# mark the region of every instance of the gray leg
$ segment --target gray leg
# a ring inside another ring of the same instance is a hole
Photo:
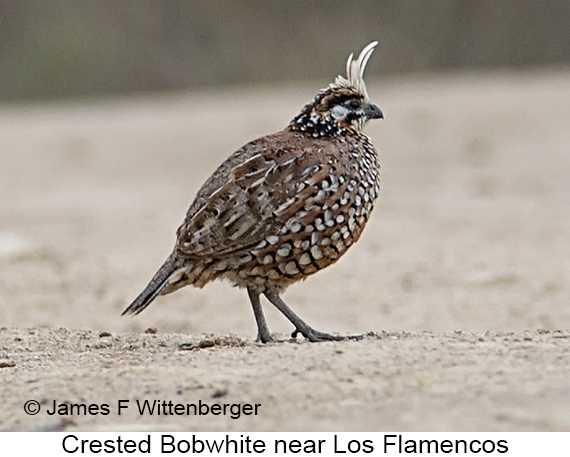
[[[258,331],[257,337],[256,341],[264,343],[274,341],[270,334],[270,331],[266,322],[261,305],[260,300],[259,293],[248,287],[248,295],[253,308],[254,315],[256,320]]]
[[[295,326],[296,330],[291,334],[294,339],[298,333],[300,333],[311,342],[330,341],[341,340],[345,339],[343,336],[332,335],[320,332],[313,329],[308,325],[286,305],[277,293],[271,292],[265,292],[264,294],[271,303]]]

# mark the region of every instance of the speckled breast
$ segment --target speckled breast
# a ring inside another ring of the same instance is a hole
[[[218,272],[218,276],[225,277],[241,287],[255,287],[261,290],[281,290],[293,282],[300,280],[336,262],[360,236],[369,216],[379,192],[380,179],[377,155],[369,139],[362,134],[356,139],[348,140],[344,137],[337,140],[337,150],[335,154],[328,154],[323,164],[312,164],[307,168],[298,170],[299,179],[294,183],[295,193],[273,210],[274,217],[284,221],[278,230],[260,240],[258,244],[239,255],[217,260],[210,267]]]

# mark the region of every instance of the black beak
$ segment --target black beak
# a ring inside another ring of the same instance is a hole
[[[373,104],[372,104],[367,108],[365,110],[365,114],[368,119],[383,119],[384,117],[382,112],[379,107]]]

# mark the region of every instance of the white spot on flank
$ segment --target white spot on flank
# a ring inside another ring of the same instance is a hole
[[[323,253],[321,249],[317,246],[315,245],[311,247],[311,253],[314,259],[317,260],[321,259],[323,257]]]
[[[312,262],[310,257],[307,253],[303,253],[299,258],[298,263],[303,266],[306,265],[310,264]]]
[[[320,201],[325,199],[326,197],[326,192],[323,190],[319,190],[319,191],[315,197],[315,199]]]
[[[317,232],[313,232],[311,236],[311,241],[309,242],[313,245],[317,244],[319,240],[319,234]]]
[[[286,257],[290,255],[291,249],[291,245],[287,243],[285,243],[281,248],[277,250],[277,254],[282,257]]]
[[[300,272],[296,265],[294,261],[289,261],[285,266],[285,272],[288,274],[292,275],[297,274]]]
[[[320,243],[321,246],[327,246],[331,244],[331,239],[327,237],[328,238],[323,238]],[[336,233],[338,233],[337,231]]]
[[[336,249],[340,252],[344,251],[347,248],[342,240],[338,240],[334,245],[335,245]]]
[[[353,230],[356,225],[356,222],[354,217],[350,217],[348,221],[348,227],[350,231],[354,231]]]
[[[290,229],[292,233],[296,233],[300,231],[302,229],[302,225],[298,222],[292,222],[290,225]]]
[[[279,279],[281,275],[275,269],[271,269],[268,274],[268,278],[274,280]]]

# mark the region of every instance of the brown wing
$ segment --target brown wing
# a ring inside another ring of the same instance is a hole
[[[201,188],[187,213],[185,221],[179,229],[176,248],[177,254],[187,257],[219,258],[252,248],[269,236],[278,232],[296,212],[304,206],[306,200],[315,190],[314,184],[319,183],[328,176],[328,172],[322,164],[331,143],[312,139],[308,143],[306,135],[285,131],[250,142],[226,160]]]

